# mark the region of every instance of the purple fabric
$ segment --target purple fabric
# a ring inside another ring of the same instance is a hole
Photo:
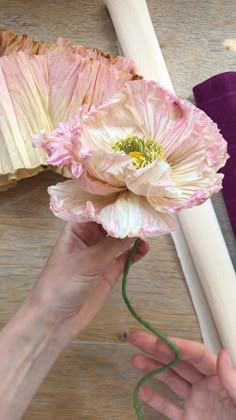
[[[235,237],[236,237],[236,72],[227,72],[215,76],[194,87],[193,90],[197,106],[208,114],[211,119],[216,122],[223,136],[228,143],[228,153],[230,156],[225,166],[221,171],[225,176],[223,182],[223,195]]]

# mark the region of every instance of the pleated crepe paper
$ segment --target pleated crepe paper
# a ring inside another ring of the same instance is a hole
[[[69,178],[70,174],[65,168],[51,167],[47,164],[47,155],[41,148],[32,148],[32,136],[44,129],[50,132],[59,122],[68,120],[69,116],[86,100],[87,106],[99,104],[108,97],[110,97],[124,85],[126,81],[138,77],[133,71],[133,62],[123,57],[114,57],[106,55],[96,49],[88,49],[59,38],[56,44],[34,41],[26,35],[20,35],[0,29],[0,84],[1,88],[0,103],[0,192],[12,187],[21,179],[29,177],[48,169],[58,172]],[[60,74],[56,71],[60,67]]]
[[[236,366],[236,330],[235,326],[236,304],[236,278],[234,269],[215,214],[211,201],[209,200],[201,206],[182,211],[179,215],[180,229],[172,235],[180,261],[190,292],[199,321],[203,339],[206,345],[216,352],[223,346],[227,347]],[[166,88],[173,92],[173,88],[152,24],[145,0],[104,0],[113,22],[119,43],[125,57],[132,58],[136,64],[136,71],[146,79],[158,81]]]

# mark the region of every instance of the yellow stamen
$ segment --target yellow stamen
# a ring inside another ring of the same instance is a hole
[[[112,150],[115,152],[123,151],[133,159],[133,165],[138,169],[142,168],[156,160],[166,160],[165,155],[163,147],[152,139],[150,138],[141,138],[137,136],[127,136],[126,138],[119,140],[115,141],[112,146]]]

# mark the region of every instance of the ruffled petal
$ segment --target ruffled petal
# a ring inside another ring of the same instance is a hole
[[[79,177],[83,171],[82,159],[90,155],[91,152],[88,146],[83,142],[82,142],[80,137],[81,127],[79,123],[79,118],[74,118],[73,115],[68,124],[62,122],[58,124],[56,129],[48,133],[43,130],[38,134],[33,137],[33,143],[35,147],[43,147],[43,149],[47,151],[48,157],[48,163],[52,165],[67,169],[73,177]],[[82,107],[77,111],[76,115],[82,115],[86,108]]]
[[[171,169],[167,162],[161,160],[157,160],[143,168],[138,170],[133,166],[129,165],[126,170],[126,176],[125,181],[128,189],[136,194],[145,196],[150,195],[154,195],[159,191],[161,187],[171,186],[175,184],[174,183],[171,177],[172,173]]]
[[[91,110],[90,114],[86,116],[83,122],[83,130],[82,134],[89,143],[95,148],[97,140],[106,150],[110,150],[114,140],[123,139],[128,136],[149,137],[161,143],[164,142],[166,132],[176,123],[183,113],[177,103],[177,98],[158,84],[152,81],[136,80],[137,81],[127,82],[124,87],[107,102],[96,109]]]
[[[109,205],[115,200],[116,194],[108,196],[101,196],[93,194],[83,191],[75,181],[71,180],[65,182],[59,183],[55,186],[48,187],[48,191],[50,196],[50,207],[53,212],[56,216],[68,221],[80,222],[93,221],[100,223],[98,217],[99,212],[103,209],[104,206]]]
[[[163,212],[176,213],[183,209],[191,208],[191,207],[202,204],[204,202],[213,194],[218,192],[222,188],[222,184],[223,174],[217,174],[209,178],[200,179],[194,184],[188,184],[187,182],[181,186],[177,186],[161,188],[158,193],[157,189],[155,195],[148,194],[147,198],[149,202],[153,207],[156,211]]]
[[[127,236],[132,237],[139,237],[144,238],[151,237],[168,233],[176,229],[176,225],[174,221],[168,214],[158,213],[149,204],[146,198],[141,196],[136,195],[127,191],[125,192],[119,193],[115,202],[105,207],[101,212],[101,218],[102,224],[108,234],[114,237],[123,238]]]
[[[51,209],[55,215],[65,220],[77,222],[81,222],[94,221],[101,224],[108,234],[114,237],[123,238],[127,236],[132,237],[149,237],[168,233],[176,228],[175,223],[171,217],[166,214],[156,213],[144,197],[140,197],[128,191],[122,192],[108,196],[101,196],[92,194],[82,191],[74,181],[66,181],[48,189],[51,197]]]
[[[185,164],[194,163],[196,170],[201,171],[211,169],[211,168],[216,171],[225,164],[227,157],[227,144],[220,133],[216,124],[203,112],[187,101],[185,100],[179,101],[182,111],[182,118],[166,133],[164,145],[166,156],[169,163],[172,167],[174,171]]]
[[[120,191],[126,189],[125,181],[126,171],[127,166],[129,166],[132,160],[129,156],[122,152],[120,153],[108,153],[98,148],[94,153],[87,157],[83,159],[84,170],[80,177],[76,181],[81,187],[83,189],[92,193],[97,194],[105,195]]]

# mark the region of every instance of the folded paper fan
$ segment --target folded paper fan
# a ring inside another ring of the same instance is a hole
[[[43,54],[50,49],[55,47],[58,45],[47,42],[41,41],[36,41],[32,40],[29,36],[25,34],[21,35],[11,32],[4,30],[0,30],[0,56],[7,55],[21,51],[24,51],[27,55]]]
[[[72,52],[80,55],[85,57],[89,57],[96,60],[100,61],[104,64],[113,66],[119,70],[128,72],[134,75],[135,71],[133,60],[119,56],[114,57],[108,54],[105,54],[99,50],[94,48],[86,48],[80,45],[76,45],[65,39],[60,37],[57,41],[57,45],[65,47]]]
[[[71,52],[79,55],[83,57],[88,58],[102,62],[102,63],[115,68],[118,70],[125,71],[135,75],[135,71],[134,64],[133,60],[120,56],[114,56],[106,54],[99,50],[94,48],[87,48],[83,46],[75,44],[61,37],[58,38],[57,43],[51,43],[44,41],[36,41],[32,40],[29,36],[25,34],[21,35],[16,34],[16,33],[4,30],[0,30],[0,56],[7,55],[21,51],[25,52],[28,55],[38,55],[44,54],[50,49],[54,49],[58,47],[63,47]]]
[[[88,56],[83,56],[65,47],[53,45],[46,43],[36,43],[26,36],[19,37],[7,32],[1,31],[1,54],[5,54],[0,59],[0,87],[1,91],[0,104],[0,191],[14,186],[17,180],[34,175],[44,170],[48,163],[46,153],[41,149],[33,149],[32,144],[33,136],[43,130],[50,131],[60,122],[66,121],[82,104],[88,109],[93,105],[100,105],[108,99],[128,81],[137,77],[130,72],[118,70],[115,65],[109,65],[108,59],[99,61],[92,59]],[[21,48],[25,52],[11,53]],[[68,176],[68,172],[63,168],[63,174]],[[41,54],[31,56],[32,51]],[[60,172],[58,168],[53,169]],[[6,39],[8,39],[8,48]]]

